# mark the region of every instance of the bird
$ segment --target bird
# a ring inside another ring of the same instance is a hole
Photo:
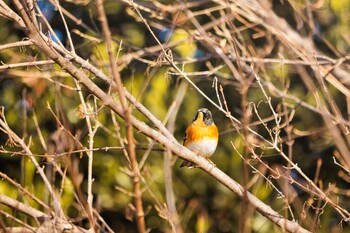
[[[206,108],[199,108],[196,114],[190,125],[187,127],[184,139],[183,145],[198,155],[208,159],[215,151],[217,147],[219,135],[217,126],[215,124],[212,117],[212,113]],[[181,167],[185,167],[192,168],[196,167],[195,164],[188,160],[184,160],[180,166]]]

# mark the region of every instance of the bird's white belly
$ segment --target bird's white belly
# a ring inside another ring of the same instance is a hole
[[[190,143],[186,145],[186,147],[195,153],[203,157],[207,158],[209,157],[213,154],[216,149],[217,145],[217,140],[210,139],[208,138],[204,138],[203,140],[195,142]]]

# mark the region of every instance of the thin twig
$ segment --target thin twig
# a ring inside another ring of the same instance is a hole
[[[134,195],[134,199],[136,211],[136,220],[139,233],[145,233],[146,231],[143,206],[142,201],[142,194],[140,186],[140,175],[138,163],[136,157],[135,146],[133,132],[133,128],[131,118],[132,115],[131,110],[128,105],[124,90],[122,81],[118,72],[115,65],[115,58],[113,52],[111,34],[108,23],[102,0],[97,0],[95,1],[98,13],[98,17],[101,24],[103,33],[106,41],[108,54],[109,58],[110,67],[112,71],[112,76],[117,85],[116,89],[119,95],[119,99],[122,107],[124,119],[125,121],[126,135],[128,142],[128,153],[131,165],[133,180]]]
[[[22,148],[28,155],[28,156],[34,165],[37,171],[40,175],[44,183],[52,198],[55,212],[58,216],[62,217],[64,216],[63,211],[61,207],[60,202],[56,196],[54,192],[50,182],[45,174],[44,170],[39,164],[36,160],[31,151],[27,146],[23,140],[16,134],[13,132],[4,119],[4,114],[2,111],[0,114],[0,125],[9,137],[9,140],[13,140],[14,142],[18,143],[18,145],[22,147]]]

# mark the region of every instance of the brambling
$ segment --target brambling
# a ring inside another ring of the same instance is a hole
[[[208,159],[213,153],[216,149],[218,142],[218,130],[213,120],[211,112],[207,108],[202,108],[198,110],[196,115],[191,124],[187,127],[183,145],[198,155]],[[195,167],[195,163],[194,165],[191,161],[184,160],[180,167],[187,167],[191,168]]]

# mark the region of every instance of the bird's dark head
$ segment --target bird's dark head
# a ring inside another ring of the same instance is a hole
[[[206,108],[200,108],[197,112],[197,113],[194,119],[193,118],[193,122],[200,122],[200,121],[204,123],[206,125],[210,125],[214,124],[214,123],[211,112]]]

